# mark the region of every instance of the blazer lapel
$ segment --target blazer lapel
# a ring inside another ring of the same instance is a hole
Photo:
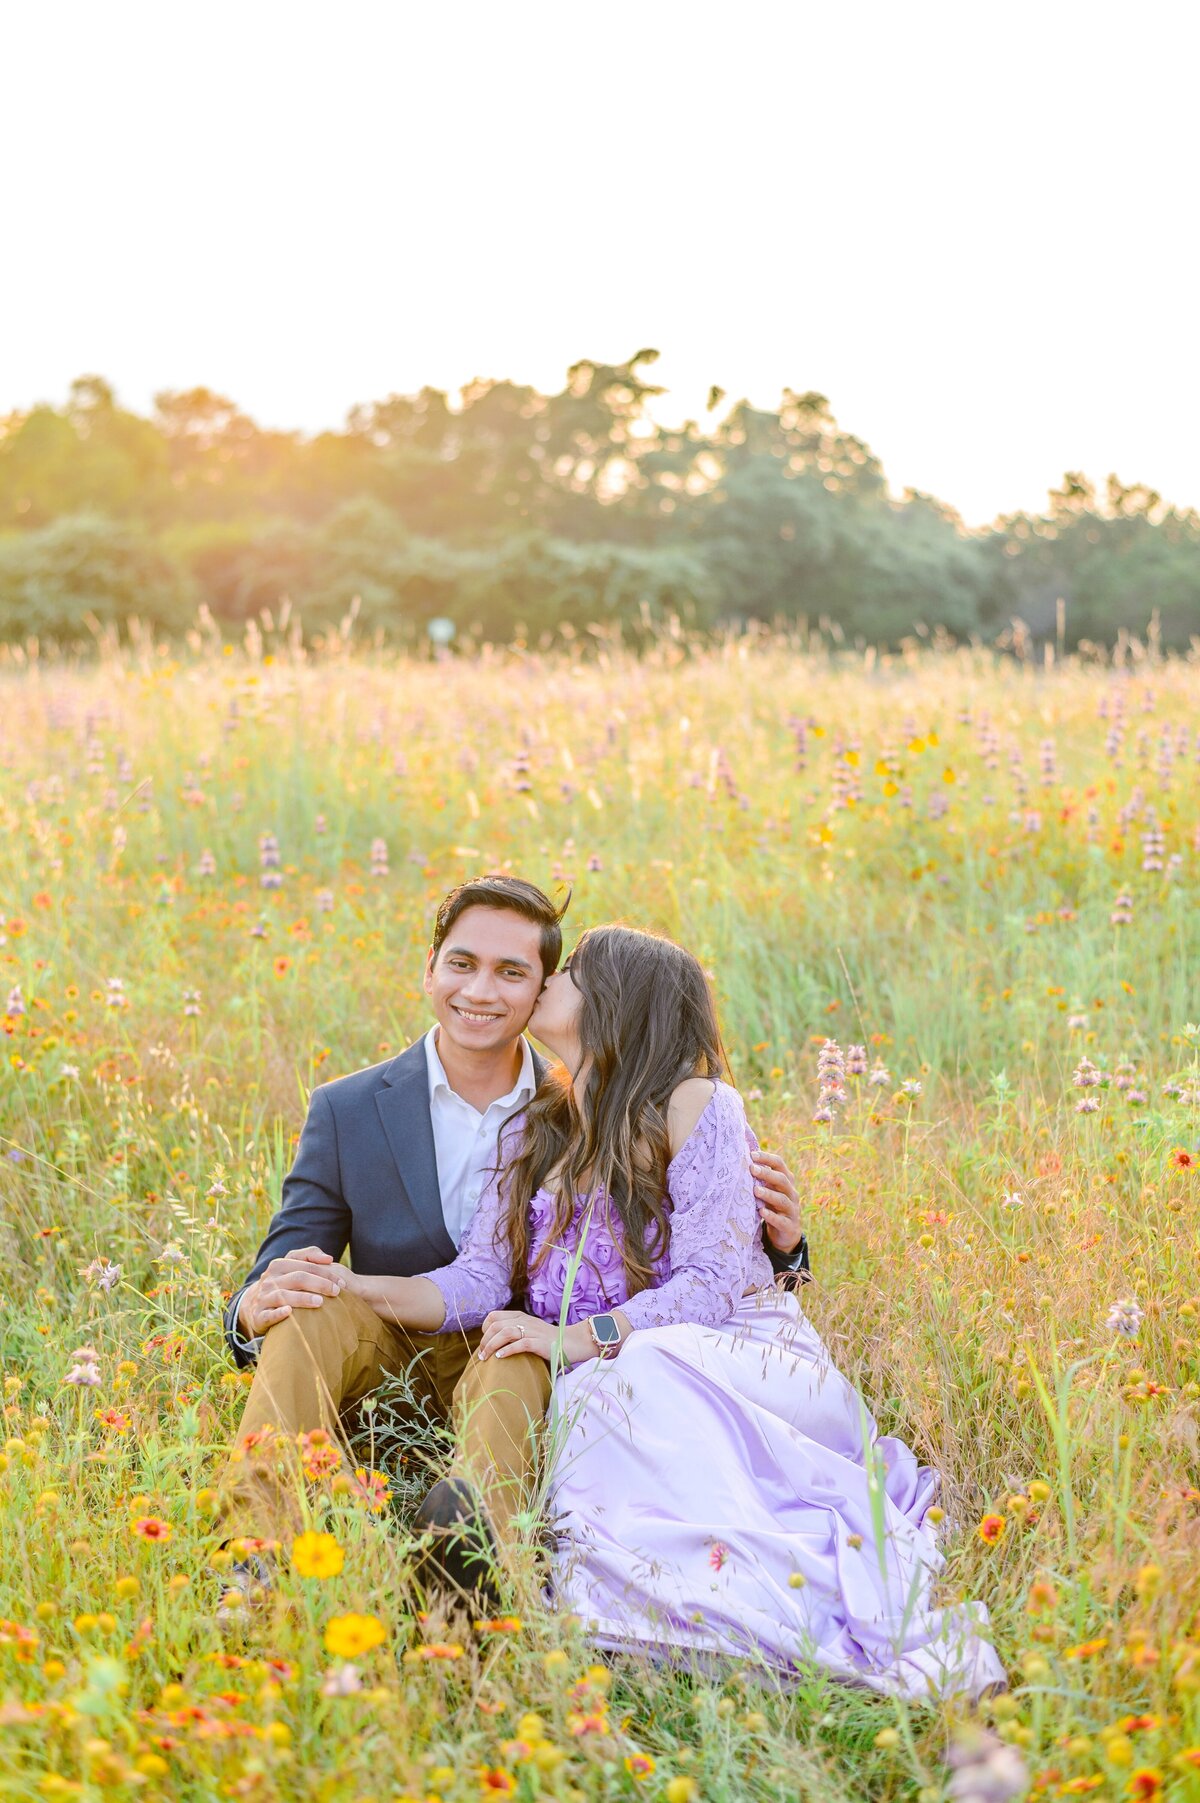
[[[424,1234],[436,1252],[436,1264],[451,1263],[457,1254],[446,1228],[441,1203],[434,1138],[429,1105],[427,1059],[422,1038],[389,1064],[375,1099],[388,1143],[410,1204]]]

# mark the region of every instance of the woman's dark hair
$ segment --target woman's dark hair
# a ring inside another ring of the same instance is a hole
[[[578,1035],[589,1070],[579,1098],[561,1070],[546,1079],[527,1108],[522,1146],[507,1172],[507,1214],[503,1231],[510,1249],[514,1293],[525,1291],[529,1267],[529,1204],[552,1170],[555,1214],[534,1270],[563,1238],[574,1217],[576,1199],[604,1197],[620,1221],[625,1271],[630,1295],[647,1286],[669,1239],[666,1175],[671,1155],[667,1124],[669,1099],[680,1082],[697,1076],[718,1079],[728,1071],[713,1000],[702,966],[691,953],[664,936],[619,925],[606,925],[584,932],[569,959],[570,976],[582,995]]]
[[[544,892],[531,883],[498,872],[466,881],[450,891],[438,907],[431,946],[431,958],[434,963],[448,933],[461,914],[470,908],[481,906],[516,913],[540,927],[540,953],[544,976],[549,977],[557,968],[562,949],[561,920],[570,901],[570,893],[558,908]]]

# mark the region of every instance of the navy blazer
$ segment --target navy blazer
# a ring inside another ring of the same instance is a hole
[[[368,1275],[415,1275],[451,1263],[457,1254],[443,1217],[429,1100],[427,1058],[423,1037],[394,1058],[322,1085],[312,1092],[293,1167],[283,1181],[281,1205],[272,1220],[249,1275],[230,1300],[224,1315],[225,1335],[237,1364],[248,1365],[253,1355],[238,1326],[237,1315],[245,1288],[260,1277],[275,1257],[314,1244],[339,1261],[348,1246],[352,1269]],[[540,1084],[548,1066],[536,1051],[532,1052],[535,1081]]]

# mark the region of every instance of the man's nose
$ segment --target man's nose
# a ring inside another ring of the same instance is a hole
[[[496,1000],[497,986],[494,974],[477,967],[471,974],[461,993],[464,999],[478,1003]]]

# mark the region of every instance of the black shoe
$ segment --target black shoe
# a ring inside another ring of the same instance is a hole
[[[448,1582],[465,1595],[494,1610],[502,1602],[496,1580],[499,1558],[498,1548],[477,1493],[463,1480],[446,1478],[435,1483],[420,1504],[414,1523],[421,1532],[433,1532],[433,1543],[417,1570],[422,1581]]]

